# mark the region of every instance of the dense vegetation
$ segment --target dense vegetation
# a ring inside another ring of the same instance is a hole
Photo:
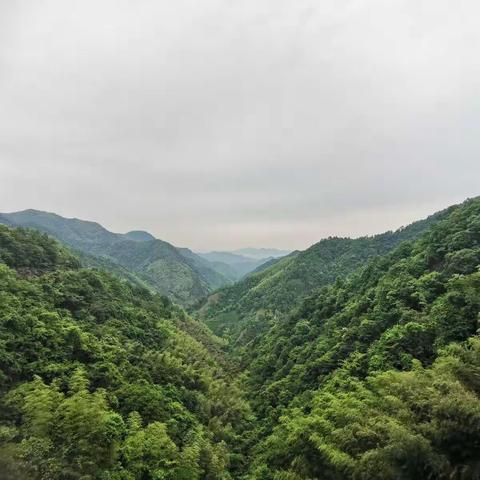
[[[80,268],[80,260],[45,235],[33,231],[0,227],[0,472],[7,480],[156,480],[160,479],[315,480],[371,479],[404,480],[479,480],[480,476],[480,198],[469,201],[396,232],[356,240],[328,239],[307,250],[276,261],[228,290],[245,289],[247,285],[264,293],[245,293],[234,314],[240,321],[235,332],[223,330],[236,344],[227,344],[164,297],[152,293],[133,278],[127,283],[99,270]],[[296,297],[287,292],[292,273],[304,275]],[[135,233],[137,244],[145,241]],[[216,306],[201,307],[204,313]]]
[[[34,228],[51,235],[66,245],[81,253],[87,265],[105,269],[139,285],[142,285],[166,296],[176,303],[185,306],[193,304],[213,290],[230,283],[231,279],[224,275],[221,266],[212,264],[187,249],[180,249],[164,241],[156,239],[147,232],[135,231],[123,235],[110,232],[97,223],[74,219],[68,219],[51,213],[34,210],[27,210],[10,214],[0,214],[0,222],[12,226],[16,226]]]
[[[450,211],[445,219],[438,222],[417,242],[405,242],[391,253],[373,260],[364,268],[307,298],[294,314],[276,322],[267,333],[254,339],[243,351],[243,362],[250,371],[250,388],[252,405],[260,421],[257,427],[259,437],[265,439],[256,447],[251,479],[344,479],[478,478],[480,471],[480,343],[476,337],[480,319],[480,198]]]
[[[183,311],[165,298],[120,281],[106,273],[90,269],[80,269],[75,258],[44,234],[0,226],[0,478],[5,479],[142,479],[223,479],[242,468],[241,441],[238,436],[250,420],[249,409],[235,384],[228,381],[220,351],[221,344],[204,327],[188,318]]]
[[[199,309],[198,315],[214,332],[230,339],[232,343],[238,342],[245,343],[253,336],[258,336],[272,318],[290,311],[294,307],[307,295],[317,288],[333,283],[338,277],[343,277],[363,265],[370,259],[388,252],[403,241],[415,239],[441,218],[447,215],[448,211],[442,211],[424,220],[416,222],[403,229],[374,236],[355,239],[334,237],[322,240],[303,252],[294,252],[288,256],[271,262],[232,286],[227,286],[212,294]]]
[[[416,362],[411,371],[391,371],[373,374],[362,380],[347,378],[344,372],[333,378],[321,388],[302,400],[294,402],[265,441],[256,448],[256,458],[249,478],[253,480],[282,479],[294,480],[315,479],[415,480],[420,479],[479,479],[480,462],[480,340],[474,337],[464,346],[453,346],[442,351],[432,366],[425,368]]]

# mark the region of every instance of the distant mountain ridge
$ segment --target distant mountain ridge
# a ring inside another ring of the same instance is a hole
[[[225,287],[211,295],[198,310],[197,314],[217,335],[229,335],[232,341],[237,341],[241,336],[245,342],[252,335],[258,335],[269,321],[263,317],[286,313],[299,304],[302,299],[316,289],[335,282],[335,280],[349,274],[372,258],[387,253],[403,241],[416,239],[436,222],[448,214],[452,207],[422,220],[396,230],[373,236],[354,239],[333,237],[322,240],[304,251],[294,252],[287,256],[268,262],[233,285]]]
[[[184,306],[191,305],[212,291],[232,282],[232,280],[221,274],[208,262],[187,249],[178,248],[143,231],[134,231],[124,234],[110,232],[101,225],[95,222],[63,217],[53,213],[30,209],[19,212],[0,214],[0,223],[12,226],[33,228],[49,234],[66,245],[80,252],[85,263],[92,267],[97,266],[111,271],[122,277],[148,287],[167,296],[173,301]]]
[[[249,273],[255,270],[265,263],[273,259],[273,257],[255,258],[242,255],[235,253],[224,251],[214,251],[210,252],[197,254],[201,257],[214,264],[222,264],[230,267],[230,274],[226,271],[227,276],[235,281],[240,279]]]
[[[279,258],[287,255],[291,253],[291,250],[283,250],[271,248],[255,248],[250,247],[234,250],[231,253],[239,255],[246,257],[260,260],[262,259],[275,258]]]
[[[0,480],[27,480],[81,478],[95,480],[191,480],[415,480],[479,480],[480,411],[480,200],[478,196],[395,231],[358,238],[327,237],[304,251],[267,261],[235,285],[212,292],[198,314],[227,339],[222,340],[168,299],[138,286],[160,280],[169,271],[165,263],[156,277],[148,278],[149,265],[171,261],[168,266],[204,272],[203,280],[214,281],[208,261],[186,248],[177,248],[136,230],[132,236],[110,233],[100,225],[33,211],[1,216],[0,243],[0,451]],[[67,248],[39,229],[12,227],[19,220],[53,226],[73,243],[112,252],[99,256]],[[134,283],[122,282],[100,269],[110,270]],[[184,279],[174,269],[171,278]],[[182,266],[172,262],[182,257]]]

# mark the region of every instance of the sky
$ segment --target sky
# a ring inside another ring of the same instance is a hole
[[[176,245],[201,250],[223,250],[249,246],[302,249],[329,235],[359,236],[397,228],[447,206],[480,194],[480,3],[476,0],[81,0],[0,0],[0,211],[7,212],[31,208],[52,211],[65,216],[97,221],[114,232],[143,229]]]

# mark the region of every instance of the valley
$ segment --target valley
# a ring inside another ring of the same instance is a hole
[[[0,223],[12,226],[33,228],[48,234],[74,250],[80,256],[86,266],[102,268],[113,272],[121,277],[166,296],[171,300],[185,307],[189,307],[212,291],[237,280],[272,258],[253,258],[227,252],[215,252],[204,254],[196,254],[187,248],[178,248],[144,231],[134,231],[123,234],[112,233],[97,223],[77,219],[65,218],[52,213],[35,210],[27,210],[20,212],[0,214]]]
[[[115,235],[97,224],[32,210],[0,216],[0,391],[0,470],[5,480],[74,479],[234,479],[251,480],[476,478],[480,424],[480,344],[477,336],[480,318],[480,199],[476,197],[395,231],[364,238],[327,238],[303,251],[287,252],[260,260],[225,251],[200,254],[173,246],[142,231]],[[238,280],[241,263],[249,265]]]

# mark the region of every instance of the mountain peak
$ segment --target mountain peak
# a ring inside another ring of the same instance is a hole
[[[141,230],[134,230],[125,234],[125,236],[131,240],[136,241],[144,242],[145,241],[150,241],[155,240],[155,237],[148,232]]]

